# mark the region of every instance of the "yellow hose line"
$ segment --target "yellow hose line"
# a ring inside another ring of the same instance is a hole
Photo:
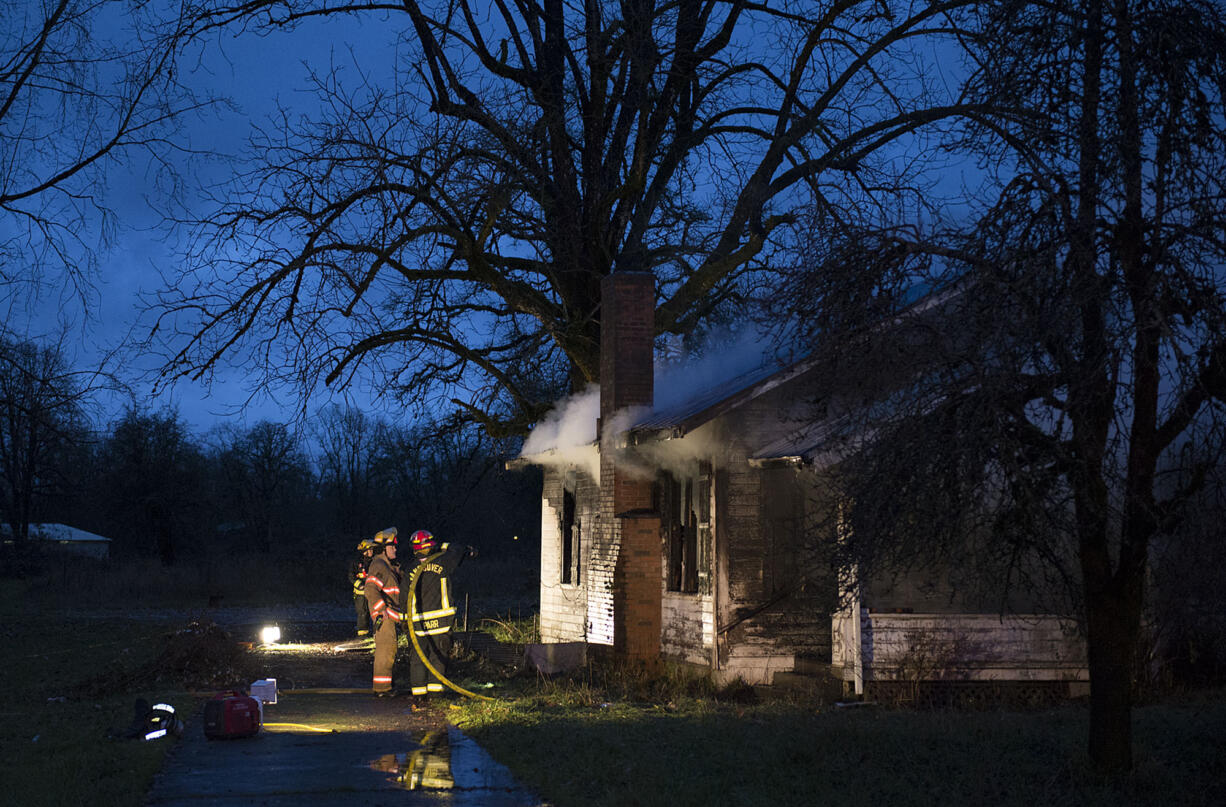
[[[449,688],[458,693],[470,698],[489,701],[493,701],[496,699],[472,692],[459,686],[448,679],[429,662],[422,650],[413,627],[412,615],[415,611],[415,587],[422,568],[420,564],[414,568],[409,581],[408,623],[407,630],[412,645],[419,658],[425,665],[428,671]]]
[[[262,724],[265,728],[269,727],[288,728],[296,728],[319,733],[336,733],[335,729],[322,728],[305,724],[285,722],[266,722]]]

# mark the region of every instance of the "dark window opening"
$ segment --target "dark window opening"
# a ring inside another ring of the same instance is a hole
[[[661,477],[657,486],[659,509],[664,527],[667,546],[667,590],[685,593],[698,593],[700,588],[709,590],[710,487],[710,465],[704,462],[693,475],[680,479],[667,472]]]
[[[804,543],[805,523],[804,496],[795,470],[787,468],[765,469],[761,482],[764,493],[762,504],[765,538],[763,557],[763,580],[765,593],[770,596],[790,593],[796,590],[801,578],[800,559]]]
[[[576,519],[575,510],[575,497],[572,491],[564,490],[560,529],[562,542],[562,569],[561,582],[565,584],[577,584],[579,580],[580,536],[580,522]]]

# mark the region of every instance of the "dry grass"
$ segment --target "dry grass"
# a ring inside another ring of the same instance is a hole
[[[348,553],[339,552],[209,553],[184,558],[173,566],[163,566],[156,558],[144,557],[101,561],[76,557],[56,558],[30,553],[20,558],[3,557],[0,572],[9,575],[19,572],[27,583],[31,605],[61,607],[67,604],[79,608],[114,608],[119,606],[198,609],[213,604],[227,606],[270,606],[291,603],[334,602],[347,605],[351,595],[347,575]],[[538,593],[534,567],[527,567],[523,558],[479,559],[467,561],[453,578],[458,592],[470,594],[470,623],[485,617],[517,614],[532,618]]]
[[[148,671],[156,668],[168,626],[125,622],[74,619],[71,610],[52,616],[23,607],[29,598],[26,586],[5,580],[0,586],[0,636],[5,650],[4,687],[0,689],[0,748],[0,781],[5,782],[5,803],[25,805],[140,805],[171,741],[146,742],[117,739],[131,725],[135,699],[169,702],[182,712],[191,713],[196,704],[177,681],[160,681]]]

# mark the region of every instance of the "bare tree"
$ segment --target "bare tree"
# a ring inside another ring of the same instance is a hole
[[[280,540],[291,537],[286,534],[294,520],[289,518],[290,496],[302,490],[312,478],[311,468],[295,434],[284,424],[260,421],[243,432],[230,434],[220,454],[221,485],[238,507],[247,533],[260,551],[268,552]]]
[[[374,469],[377,447],[376,438],[381,425],[356,408],[331,405],[320,410],[313,433],[320,450],[317,460],[323,497],[334,500],[335,528],[343,538],[367,537],[386,524],[377,521],[380,514],[373,511],[375,486]]]
[[[808,287],[789,296],[813,295],[835,314],[811,320],[819,328],[835,324],[855,300],[874,300],[878,316],[906,298],[901,290],[920,279],[957,288],[941,338],[930,338],[928,357],[876,413],[871,444],[846,465],[862,541],[886,545],[896,538],[915,551],[950,545],[968,524],[991,527],[1005,571],[1021,573],[1034,558],[1076,592],[1087,633],[1091,687],[1089,753],[1097,767],[1113,773],[1130,768],[1132,685],[1151,547],[1177,541],[1181,514],[1219,458],[1188,445],[1219,446],[1226,396],[1226,250],[1226,125],[1226,17],[1220,4],[1197,0],[1030,3],[1008,0],[982,5],[974,92],[981,103],[1029,112],[972,132],[966,143],[1001,171],[1003,192],[972,234],[933,243],[903,231],[873,232],[825,250]],[[862,268],[838,283],[831,268],[847,260]]]
[[[205,464],[200,445],[176,412],[170,410],[154,413],[129,409],[113,426],[100,451],[100,490],[104,492],[108,530],[117,548],[128,552],[156,554],[164,565],[172,565],[190,539],[201,537]]]
[[[500,455],[494,442],[470,425],[466,428],[451,428],[439,423],[425,423],[408,428],[386,427],[379,431],[376,471],[379,482],[399,518],[405,516],[417,527],[428,529],[449,540],[462,536],[468,543],[480,544],[479,540],[470,536],[474,522],[491,522],[505,502],[494,500],[487,482],[505,458]]]
[[[39,501],[63,492],[66,469],[62,466],[67,448],[90,440],[90,431],[86,416],[88,400],[93,388],[87,377],[69,367],[59,346],[20,342],[0,338],[0,517],[17,543],[26,541]]]
[[[0,305],[26,304],[36,296],[43,281],[88,299],[96,247],[112,235],[116,221],[104,198],[107,172],[143,153],[164,169],[172,166],[174,153],[183,148],[177,128],[182,115],[206,105],[179,83],[175,62],[179,54],[178,18],[170,5],[153,2],[118,3],[107,0],[0,0],[0,14],[5,22],[0,38]]]
[[[227,194],[217,213],[200,223],[184,271],[161,298],[162,329],[173,333],[166,374],[202,377],[225,355],[248,361],[271,382],[344,383],[365,365],[384,375],[382,387],[416,403],[452,403],[495,434],[522,431],[562,392],[598,378],[600,278],[613,271],[651,271],[658,279],[657,332],[690,333],[719,307],[739,307],[790,235],[799,207],[811,200],[835,213],[871,198],[876,188],[905,186],[898,167],[916,156],[919,132],[969,108],[930,69],[964,2],[885,2],[873,0],[772,5],[728,0],[567,4],[559,0],[408,2],[393,5],[295,0],[230,4],[222,0],[193,8],[198,24],[278,31],[332,15],[384,14],[404,31],[398,74],[384,85],[361,73],[357,87],[346,87],[339,69],[316,74],[322,117],[304,126],[287,114],[255,142],[261,165]]]

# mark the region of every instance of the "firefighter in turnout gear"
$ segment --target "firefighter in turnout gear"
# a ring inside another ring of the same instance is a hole
[[[368,567],[373,557],[375,545],[371,540],[363,539],[357,546],[357,553],[349,564],[349,578],[351,583],[356,619],[356,633],[359,638],[366,638],[370,636],[372,627],[370,609],[365,593],[365,585]]]
[[[456,609],[448,577],[467,557],[476,557],[476,550],[470,547],[458,549],[446,543],[440,545],[430,531],[418,530],[411,537],[412,548],[417,562],[417,577],[414,593],[413,612],[410,616],[411,627],[426,658],[438,672],[445,675],[451,644],[450,632],[454,623]],[[414,653],[410,663],[411,694],[417,699],[444,691],[444,685]]]
[[[372,687],[376,694],[390,694],[392,690],[393,667],[397,650],[397,626],[404,621],[404,613],[401,604],[401,571],[396,559],[397,547],[397,529],[392,527],[379,531],[373,538],[374,555],[367,570],[364,587],[364,592],[374,627],[375,642]]]

